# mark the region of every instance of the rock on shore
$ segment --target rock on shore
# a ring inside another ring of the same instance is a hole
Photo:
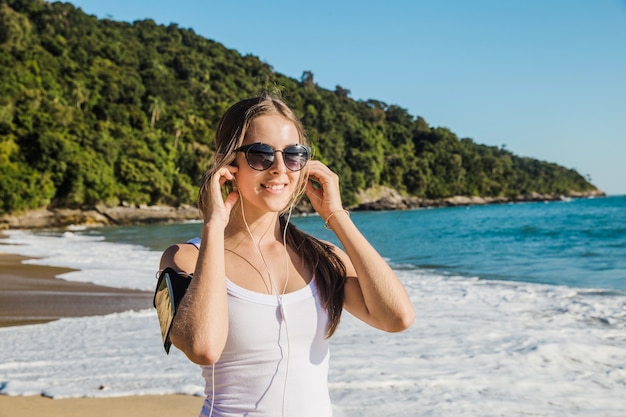
[[[93,208],[83,209],[55,209],[51,208],[36,210],[17,215],[5,215],[0,217],[0,229],[26,229],[63,228],[74,225],[91,226],[101,226],[164,223],[171,223],[187,221],[200,220],[200,215],[197,207],[187,206],[176,207],[160,206],[134,206],[128,205],[112,207],[99,205]],[[573,198],[600,197],[607,195],[598,189],[583,193],[573,192],[563,195],[549,195],[534,193],[513,199],[498,197],[456,196],[439,199],[426,199],[402,196],[397,190],[380,186],[361,191],[357,197],[359,203],[349,209],[356,211],[402,210],[429,207],[468,206],[475,205],[498,204],[514,202],[549,201],[564,200]],[[304,202],[293,212],[298,213],[312,212],[312,208],[308,202]]]
[[[466,206],[509,203],[514,202],[555,201],[576,198],[603,197],[607,195],[599,190],[594,190],[587,192],[571,192],[566,195],[558,195],[540,194],[534,192],[528,195],[523,195],[513,199],[504,197],[453,196],[439,199],[427,199],[415,197],[406,197],[401,195],[397,190],[386,187],[375,187],[361,192],[357,197],[361,202],[351,209],[357,211],[398,210],[433,207]]]
[[[18,215],[7,215],[0,217],[0,229],[29,229],[52,228],[62,228],[74,225],[95,226],[103,226],[179,222],[201,219],[197,207],[187,206],[176,207],[160,206],[123,206],[109,207],[101,205],[88,209],[43,209],[32,211]]]

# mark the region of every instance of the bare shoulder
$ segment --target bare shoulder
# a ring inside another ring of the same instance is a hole
[[[160,262],[160,269],[164,269],[168,267],[190,274],[194,272],[198,255],[198,250],[194,245],[186,243],[179,244],[176,244],[169,247],[163,252]]]

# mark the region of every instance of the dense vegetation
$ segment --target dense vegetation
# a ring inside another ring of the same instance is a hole
[[[431,128],[423,118],[413,116],[400,107],[374,100],[360,101],[350,99],[350,91],[339,86],[333,91],[318,87],[310,71],[305,71],[299,81],[274,72],[272,67],[253,56],[243,55],[176,25],[162,26],[150,20],[125,23],[89,16],[70,4],[28,0],[0,0],[0,214],[44,206],[75,207],[119,203],[176,205],[195,201],[198,182],[212,155],[214,127],[223,111],[235,101],[266,89],[277,89],[303,120],[317,156],[341,176],[346,204],[354,203],[358,191],[376,185],[387,185],[406,195],[433,198],[457,195],[515,197],[533,192],[555,194],[595,189],[580,174],[557,165],[517,156],[504,149],[476,144],[470,139],[460,139],[447,128]]]

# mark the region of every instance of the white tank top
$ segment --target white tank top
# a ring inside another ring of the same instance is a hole
[[[215,397],[211,398],[212,392],[213,366],[202,366],[202,372],[206,382],[205,391],[206,397],[200,417],[208,417],[213,400],[213,417],[232,417],[237,416],[262,417],[332,417],[332,409],[328,389],[329,342],[325,335],[329,316],[320,301],[314,277],[307,286],[295,292],[284,294],[280,301],[277,296],[258,293],[243,288],[226,279],[228,298],[229,320],[229,334],[219,362],[214,365]],[[188,242],[199,246],[199,238]]]

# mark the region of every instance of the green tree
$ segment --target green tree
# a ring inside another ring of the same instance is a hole
[[[516,197],[533,193],[565,193],[595,189],[588,178],[558,165],[516,156],[506,149],[479,145],[469,138],[460,139],[447,128],[431,128],[425,120],[396,105],[372,99],[363,101],[350,98],[350,90],[337,85],[332,91],[316,85],[312,71],[304,71],[300,80],[282,75],[253,55],[243,55],[176,25],[160,26],[150,19],[127,23],[89,16],[71,4],[38,0],[0,0],[0,214],[52,205],[62,207],[83,207],[100,203],[169,204],[194,204],[200,179],[215,151],[213,142],[216,126],[223,112],[235,101],[267,89],[280,94],[304,123],[316,157],[340,175],[344,205],[354,204],[360,190],[381,185],[392,187],[407,195],[431,198],[447,197],[455,194]]]

